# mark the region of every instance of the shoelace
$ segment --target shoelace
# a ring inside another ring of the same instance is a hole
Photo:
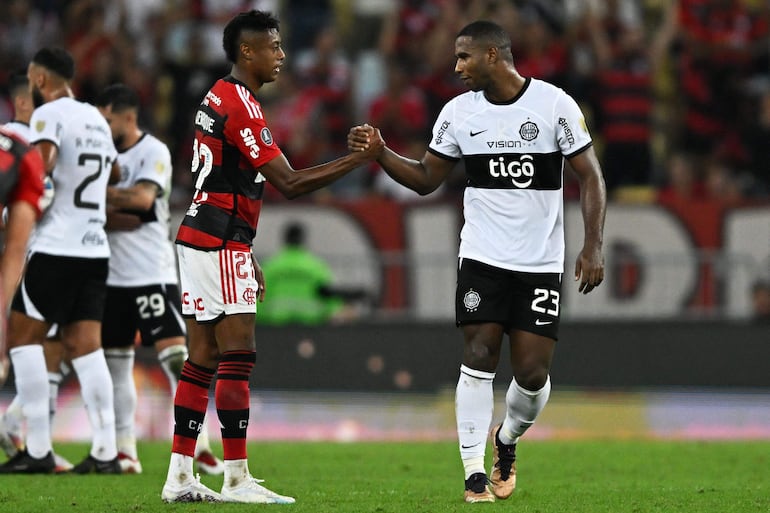
[[[198,494],[210,501],[219,501],[219,499],[204,485],[201,482],[199,473],[195,473],[195,482],[193,488],[196,489]]]
[[[515,460],[515,453],[516,445],[505,445],[498,442],[497,446],[499,458],[498,467],[500,470],[500,476],[503,481],[507,480],[510,476],[512,466]]]
[[[472,475],[469,479],[470,483],[469,482],[468,488],[475,493],[483,493],[487,484],[488,484],[488,479],[486,475],[481,473],[477,473]]]
[[[253,485],[259,489],[264,495],[271,497],[278,498],[282,497],[281,495],[259,484],[266,481],[263,479],[257,478],[252,476],[251,478]]]

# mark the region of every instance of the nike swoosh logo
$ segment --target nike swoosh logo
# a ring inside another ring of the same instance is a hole
[[[487,129],[476,132],[470,131],[470,137],[474,137],[478,135],[487,131],[489,130]]]
[[[548,325],[553,323],[553,321],[547,320],[536,319],[534,323],[538,326]]]
[[[480,442],[475,444],[469,445],[467,445],[461,444],[461,448],[466,449],[478,446],[479,444],[480,446]]]
[[[151,335],[155,335],[159,333],[163,328],[162,325],[161,327],[157,327],[150,330]]]

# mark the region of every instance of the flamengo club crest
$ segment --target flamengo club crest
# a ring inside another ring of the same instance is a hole
[[[465,293],[463,300],[464,305],[468,312],[476,311],[480,303],[481,299],[479,293],[471,289]]]
[[[254,288],[249,287],[244,290],[244,291],[242,296],[245,302],[250,305],[255,304],[256,304],[256,296],[257,294]]]

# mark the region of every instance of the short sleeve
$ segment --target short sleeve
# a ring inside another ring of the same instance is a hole
[[[256,102],[246,88],[240,85],[234,85],[238,90],[238,100],[232,101],[228,106],[227,119],[224,130],[225,136],[230,143],[237,147],[243,157],[255,169],[262,166],[277,156],[282,152],[273,139],[272,133],[266,124],[260,104]]]
[[[7,201],[7,206],[19,201],[26,202],[33,206],[38,216],[42,214],[41,201],[44,190],[44,178],[45,174],[43,160],[38,151],[34,149],[30,149],[23,156],[19,166],[19,174],[17,184],[13,189]]]
[[[142,165],[138,170],[134,182],[147,181],[157,184],[163,192],[168,186],[172,173],[172,165],[170,153],[166,145],[158,141],[152,146],[152,151],[147,156],[148,158],[142,160]]]
[[[592,144],[592,139],[586,124],[585,118],[579,106],[572,97],[562,91],[557,100],[555,107],[555,132],[557,142],[562,154],[568,158],[583,151]]]
[[[432,132],[432,138],[429,144],[429,150],[433,153],[451,160],[459,160],[462,156],[460,147],[455,136],[454,110],[454,101],[450,101],[442,109],[434,125]]]
[[[59,111],[51,104],[46,104],[34,110],[30,122],[30,139],[28,143],[33,144],[44,141],[49,141],[60,147],[61,136],[63,128],[63,121]]]

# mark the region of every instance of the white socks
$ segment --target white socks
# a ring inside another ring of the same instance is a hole
[[[530,391],[520,387],[514,377],[506,394],[506,416],[499,433],[500,441],[505,444],[517,443],[520,436],[524,434],[533,423],[548,401],[551,389],[550,375],[541,389],[536,391]]]
[[[4,428],[6,431],[17,436],[23,437],[22,431],[23,417],[20,398],[17,393],[7,407],[2,417]]]
[[[128,347],[126,348],[111,348],[104,351],[107,364],[112,378],[113,387],[116,435],[118,451],[123,453],[134,459],[138,459],[135,430],[135,419],[137,404],[137,393],[133,374],[135,355],[134,348]]]
[[[244,458],[239,460],[224,460],[224,478],[225,486],[233,487],[244,480],[248,479],[250,476],[248,465],[248,461]]]
[[[464,466],[466,479],[471,475],[478,472],[485,473],[484,466],[484,456],[487,437],[492,418],[494,404],[493,395],[493,381],[496,373],[480,371],[461,365],[459,381],[456,389],[455,406],[457,426],[461,457]]]
[[[494,373],[478,371],[461,364],[459,380],[456,391],[456,411],[457,429],[460,447],[460,453],[467,479],[474,473],[486,473],[484,466],[484,458],[488,432],[491,425],[494,405],[493,388]],[[551,388],[550,376],[541,390],[529,391],[519,386],[514,377],[506,394],[506,415],[499,433],[501,442],[505,444],[517,443],[519,438],[533,423],[548,401]]]
[[[35,458],[41,458],[47,455],[52,449],[51,434],[49,414],[49,396],[48,379],[44,354],[42,345],[34,344],[15,347],[10,350],[10,356],[14,369],[16,387],[23,414],[26,420],[27,428],[26,448],[29,454]]]
[[[88,414],[92,429],[92,440],[91,456],[99,460],[105,461],[112,460],[117,456],[113,386],[109,370],[104,355],[102,348],[72,360],[72,365],[78,377],[81,389],[81,394]]]
[[[169,381],[171,393],[171,397],[175,396],[176,390],[183,366],[188,356],[188,351],[185,345],[172,345],[164,349],[158,353],[157,357],[166,376]]]
[[[167,477],[167,483],[185,484],[188,483],[194,479],[193,466],[193,458],[179,453],[172,452],[171,455]]]

